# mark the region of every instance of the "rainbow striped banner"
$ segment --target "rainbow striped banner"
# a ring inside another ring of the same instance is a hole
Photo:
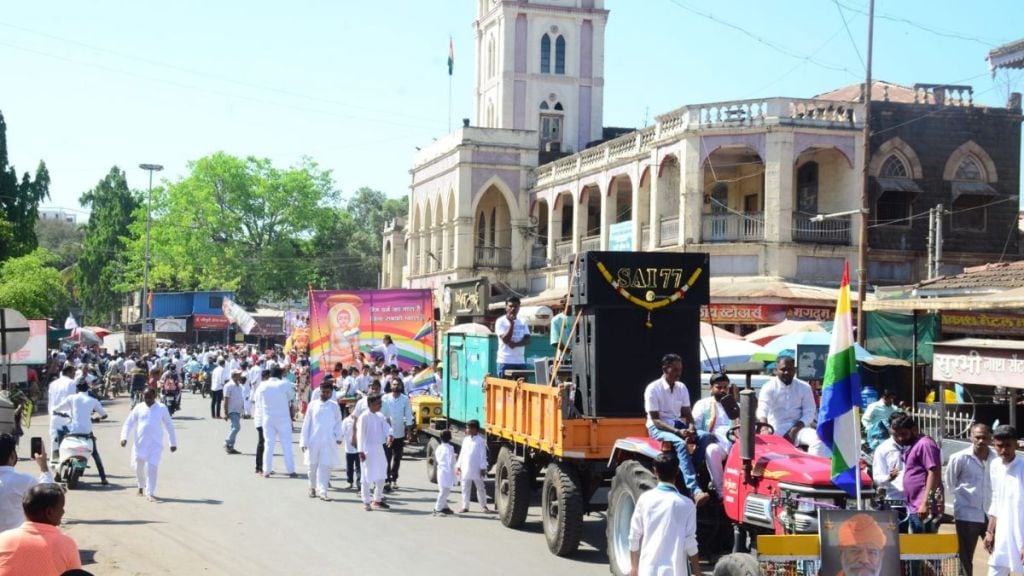
[[[860,475],[859,456],[860,432],[855,410],[860,401],[861,393],[860,379],[855,358],[848,263],[844,263],[844,272],[838,300],[823,384],[821,401],[818,418],[817,433],[820,439],[831,451],[831,469],[833,483],[850,495],[859,497],[860,487]]]

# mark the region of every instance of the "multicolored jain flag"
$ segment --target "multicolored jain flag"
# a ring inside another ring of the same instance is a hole
[[[860,382],[855,356],[852,321],[849,273],[848,263],[846,262],[838,300],[823,384],[822,395],[818,418],[817,433],[822,442],[831,450],[831,469],[833,483],[852,497],[858,493],[859,468],[859,425],[854,409],[859,404],[861,395]]]
[[[453,41],[450,36],[449,49],[449,53],[447,62],[448,68],[448,72],[449,76],[453,76],[454,60],[454,52]]]

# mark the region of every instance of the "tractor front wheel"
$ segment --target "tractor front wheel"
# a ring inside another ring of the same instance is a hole
[[[761,572],[757,561],[755,557],[749,554],[741,553],[733,553],[720,558],[716,564],[713,572],[713,576],[759,576]]]
[[[631,520],[637,501],[641,494],[657,486],[657,480],[652,472],[637,461],[626,461],[619,465],[613,478],[608,498],[607,525],[607,550],[612,574],[619,576],[629,576],[631,568],[629,536]]]

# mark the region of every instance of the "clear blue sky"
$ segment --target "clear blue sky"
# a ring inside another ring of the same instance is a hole
[[[221,149],[231,154],[267,157],[284,167],[307,155],[332,171],[338,188],[346,195],[365,185],[395,196],[406,194],[413,150],[448,132],[448,79],[446,65],[449,35],[454,39],[456,59],[453,93],[454,122],[472,115],[474,2],[466,0],[406,0],[200,1],[56,0],[45,2],[7,2],[0,14],[0,108],[7,119],[11,160],[22,173],[44,158],[52,175],[50,207],[78,208],[77,198],[116,164],[127,170],[130,186],[144,188],[147,176],[134,166],[144,161],[166,165],[162,177],[178,178],[189,161]],[[866,29],[866,0],[839,0],[849,26],[848,34],[834,0],[607,0],[611,12],[606,37],[604,125],[641,126],[645,119],[685,104],[778,95],[808,96],[862,80]],[[1024,91],[1021,72],[990,78],[985,57],[991,46],[1024,37],[1024,2],[1016,0],[967,1],[877,0],[874,78],[900,83],[973,83],[977,103],[1004,106],[1009,86]]]

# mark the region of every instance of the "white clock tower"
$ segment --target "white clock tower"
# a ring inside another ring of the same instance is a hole
[[[603,8],[604,0],[478,0],[478,17],[476,21],[476,126],[493,128],[532,130],[539,132],[541,150],[579,152],[587,143],[602,138],[604,45],[604,33],[609,12]]]

